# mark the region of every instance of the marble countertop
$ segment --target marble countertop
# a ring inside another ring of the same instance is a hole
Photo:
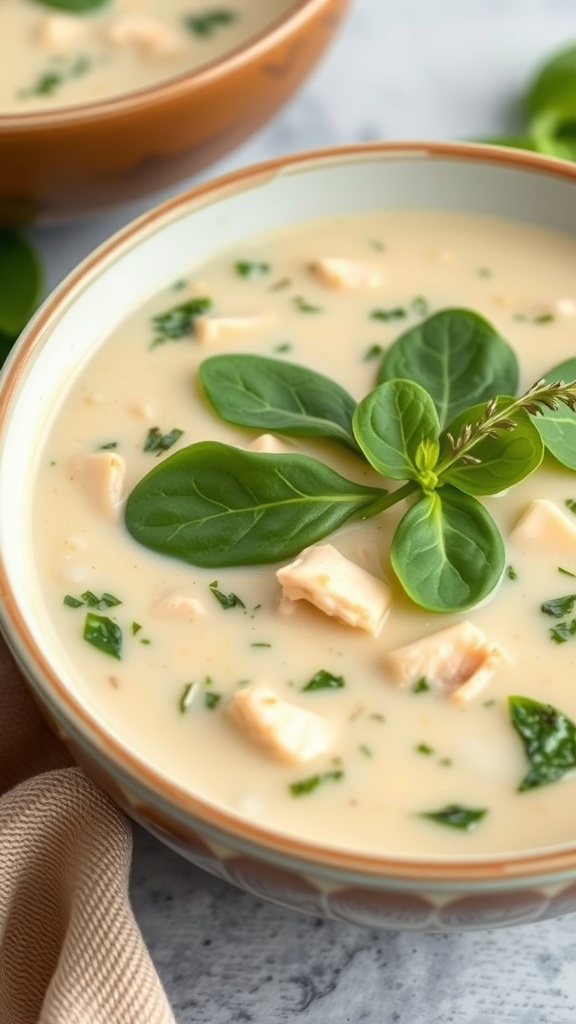
[[[576,915],[507,930],[445,935],[386,933],[302,917],[252,897],[196,869],[136,828],[132,889],[133,907],[180,1024],[289,1024],[294,1020],[315,1024],[571,1024],[576,1020]],[[265,129],[210,171],[210,176],[284,152],[361,140],[404,138],[465,138],[513,130],[521,124],[519,97],[537,63],[554,49],[576,38],[576,10],[573,0],[405,0],[352,0],[352,10],[327,58],[289,106]],[[175,190],[83,222],[35,233],[46,264],[49,287],[55,285],[82,257],[121,226]]]

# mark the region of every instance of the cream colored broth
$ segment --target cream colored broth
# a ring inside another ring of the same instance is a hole
[[[222,3],[205,3],[198,0],[109,0],[100,7],[85,13],[66,13],[45,5],[39,0],[0,0],[0,113],[13,113],[102,100],[146,87],[211,62],[259,33],[294,6],[295,0],[227,0]],[[191,28],[188,21],[219,14],[225,16],[211,24],[204,21]]]
[[[82,371],[58,411],[41,459],[36,490],[34,531],[38,572],[51,625],[81,698],[118,738],[194,793],[278,831],[337,846],[388,854],[467,855],[540,847],[575,839],[571,808],[576,792],[575,776],[522,794],[516,791],[529,766],[505,706],[509,693],[549,702],[576,720],[576,638],[559,646],[548,638],[552,621],[539,610],[544,600],[576,591],[575,580],[558,572],[558,566],[576,572],[576,555],[508,542],[508,557],[519,578],[505,578],[494,597],[472,613],[444,616],[413,606],[394,581],[386,553],[400,506],[376,519],[343,527],[331,540],[342,553],[378,573],[378,557],[395,591],[390,614],[377,638],[340,624],[300,600],[292,616],[279,614],[276,566],[202,570],[150,552],[131,539],[122,524],[103,519],[70,476],[71,458],[114,441],[127,462],[129,491],[160,458],[204,437],[244,446],[258,433],[223,424],[198,396],[194,375],[201,360],[217,351],[252,351],[307,364],[339,380],[358,400],[374,386],[377,363],[365,358],[372,344],[385,346],[419,317],[412,312],[401,323],[371,320],[374,308],[408,307],[417,295],[433,310],[466,305],[488,317],[516,349],[520,357],[522,390],[574,350],[575,320],[568,304],[546,321],[557,300],[574,299],[576,242],[529,226],[454,213],[408,210],[376,213],[313,223],[254,240],[195,270],[188,281],[163,291],[119,327]],[[382,669],[384,653],[470,617],[507,656],[481,694],[463,706],[427,693],[400,691]],[[269,686],[281,697],[331,719],[337,736],[329,753],[308,764],[286,765],[254,745],[228,718],[225,711],[239,684],[248,680]],[[189,339],[150,347],[152,318],[193,295],[211,295],[215,317],[264,312],[268,319],[249,339],[203,345]],[[484,499],[506,538],[532,498],[552,498],[560,506],[576,495],[576,477],[548,463],[507,495]],[[108,612],[124,629],[125,653],[120,662],[96,650],[81,639],[85,610],[65,607],[62,597],[86,590],[115,593],[124,603]],[[309,272],[310,260],[329,255],[366,260],[384,275],[381,288],[346,292],[329,289]],[[462,833],[418,817],[450,802],[489,810],[476,830]],[[318,454],[345,475],[364,482],[374,479],[358,460],[333,446],[300,439],[289,442],[297,450]],[[201,600],[206,615],[192,623],[158,616],[158,600],[178,592]],[[173,449],[157,457],[141,449],[150,426],[185,431]],[[303,694],[301,687],[321,668],[345,678],[344,689]],[[293,797],[289,784],[329,770],[344,773],[307,795]],[[236,259],[268,262],[269,273],[242,279],[233,269]],[[246,608],[222,609],[208,587],[216,579],[221,592],[239,594]],[[178,705],[187,682],[201,685],[184,714]],[[217,708],[205,707],[205,690],[221,694]],[[317,313],[299,311],[296,297],[319,308]],[[143,626],[133,637],[131,623]]]

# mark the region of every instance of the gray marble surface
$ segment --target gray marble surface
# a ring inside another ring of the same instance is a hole
[[[131,888],[135,912],[180,1024],[287,1024],[298,1019],[308,1024],[569,1024],[576,1022],[576,916],[506,930],[444,936],[384,933],[309,919],[265,903],[195,869],[137,828]],[[533,69],[550,51],[576,38],[575,0],[398,0],[353,0],[352,10],[330,54],[294,100],[271,125],[210,171],[211,175],[281,153],[323,145],[383,138],[465,138],[515,129],[520,122],[519,98]],[[169,192],[87,221],[37,233],[51,287],[98,243]]]

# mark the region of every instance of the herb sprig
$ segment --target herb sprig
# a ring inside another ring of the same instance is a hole
[[[576,411],[576,382],[541,379],[519,397],[514,397],[518,370],[514,352],[489,323],[470,311],[453,309],[439,312],[400,337],[385,354],[379,371],[377,387],[357,404],[340,386],[307,368],[273,359],[247,355],[211,357],[200,366],[200,380],[216,412],[224,419],[240,425],[335,441],[360,454],[382,478],[403,483],[394,489],[360,484],[344,478],[318,460],[301,454],[257,454],[214,442],[202,442],[180,450],[142,479],[127,498],[126,523],[130,532],[142,545],[193,564],[214,567],[270,563],[288,559],[350,520],[377,516],[409,496],[413,501],[396,528],[390,548],[391,565],[406,593],[418,604],[433,611],[452,612],[474,607],[494,590],[506,569],[505,548],[500,532],[479,497],[494,494],[521,481],[541,464],[545,442],[539,426],[562,405],[572,417]],[[564,418],[555,419],[554,430],[561,433]],[[466,407],[465,398],[471,392],[476,404]]]

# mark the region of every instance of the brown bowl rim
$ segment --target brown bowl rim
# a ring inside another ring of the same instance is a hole
[[[151,807],[168,808],[174,819],[188,823],[194,831],[196,818],[217,841],[301,869],[306,867],[330,875],[353,877],[377,885],[396,884],[401,888],[425,881],[440,889],[523,887],[529,884],[573,879],[576,873],[576,842],[530,851],[464,858],[431,858],[383,856],[323,845],[267,829],[198,797],[170,779],[109,734],[105,728],[62,683],[37,646],[13,594],[3,559],[0,555],[0,625],[31,686],[83,740],[87,747],[132,784],[132,792],[141,790]],[[470,143],[402,140],[348,145],[296,153],[239,169],[172,197],[121,229],[75,268],[48,298],[23,335],[4,372],[0,394],[0,433],[6,420],[14,391],[55,316],[80,284],[142,234],[147,234],[159,222],[175,218],[180,211],[216,201],[238,189],[249,188],[278,172],[333,162],[353,162],[358,159],[408,157],[438,160],[448,159],[510,166],[576,182],[576,164],[523,151]]]
[[[65,124],[75,124],[108,115],[114,115],[179,98],[195,88],[202,88],[266,54],[269,50],[282,41],[283,37],[299,30],[324,7],[330,5],[334,0],[293,0],[291,7],[261,30],[215,59],[190,70],[169,77],[151,85],[132,90],[104,99],[60,106],[45,110],[34,109],[27,113],[0,113],[0,142],[3,133],[8,131],[55,127]]]

